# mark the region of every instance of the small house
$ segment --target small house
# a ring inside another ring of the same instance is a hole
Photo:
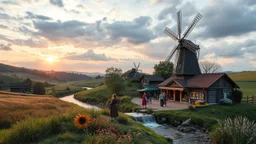
[[[174,75],[158,85],[161,90],[161,91],[166,93],[169,99],[173,101],[186,102],[190,99],[191,101],[196,100],[202,100],[208,103],[219,103],[220,99],[226,98],[232,93],[234,88],[239,88],[239,87],[227,74],[223,73],[213,73],[209,74],[201,74],[192,76],[180,75]]]
[[[30,84],[28,83],[10,83],[9,87],[11,92],[25,93],[29,93],[30,91]]]

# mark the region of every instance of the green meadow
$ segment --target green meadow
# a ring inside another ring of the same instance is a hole
[[[23,94],[23,96],[16,93],[7,93],[0,90],[0,106],[1,112],[3,111],[0,116],[0,144],[12,144],[35,143],[44,144],[53,143],[58,144],[69,143],[80,144],[84,143],[88,144],[101,143],[115,144],[120,143],[136,143],[140,144],[149,143],[158,143],[165,144],[170,143],[163,137],[158,135],[150,129],[145,127],[141,124],[134,121],[129,117],[121,113],[119,117],[114,121],[110,121],[109,110],[95,110],[85,109],[73,104],[62,101],[57,98],[50,96],[28,95]],[[74,118],[79,112],[92,118],[85,123],[88,123],[88,127],[84,129],[78,129],[74,124]]]

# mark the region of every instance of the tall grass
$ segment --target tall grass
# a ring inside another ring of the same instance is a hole
[[[219,121],[219,126],[211,135],[213,143],[220,144],[230,144],[228,143],[235,144],[255,144],[256,142],[256,124],[254,121],[250,121],[245,117],[235,117],[234,119],[228,118],[225,120],[224,124],[221,124]]]

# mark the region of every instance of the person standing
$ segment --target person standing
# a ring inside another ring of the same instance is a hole
[[[111,118],[115,118],[118,117],[118,112],[117,101],[116,94],[114,94],[113,93],[112,98],[110,105],[110,116]]]
[[[164,97],[163,93],[164,92],[160,93],[159,97],[160,105],[161,106],[163,107],[164,101]]]
[[[166,108],[167,104],[166,106],[167,102],[167,97],[166,93],[162,94],[164,95],[164,105]]]
[[[146,98],[146,94],[145,91],[142,97],[142,108],[146,108],[147,102]]]

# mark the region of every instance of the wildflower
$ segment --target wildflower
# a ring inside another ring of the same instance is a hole
[[[78,114],[74,119],[74,124],[77,128],[82,129],[87,128],[89,124],[90,118],[88,115],[84,114]]]

